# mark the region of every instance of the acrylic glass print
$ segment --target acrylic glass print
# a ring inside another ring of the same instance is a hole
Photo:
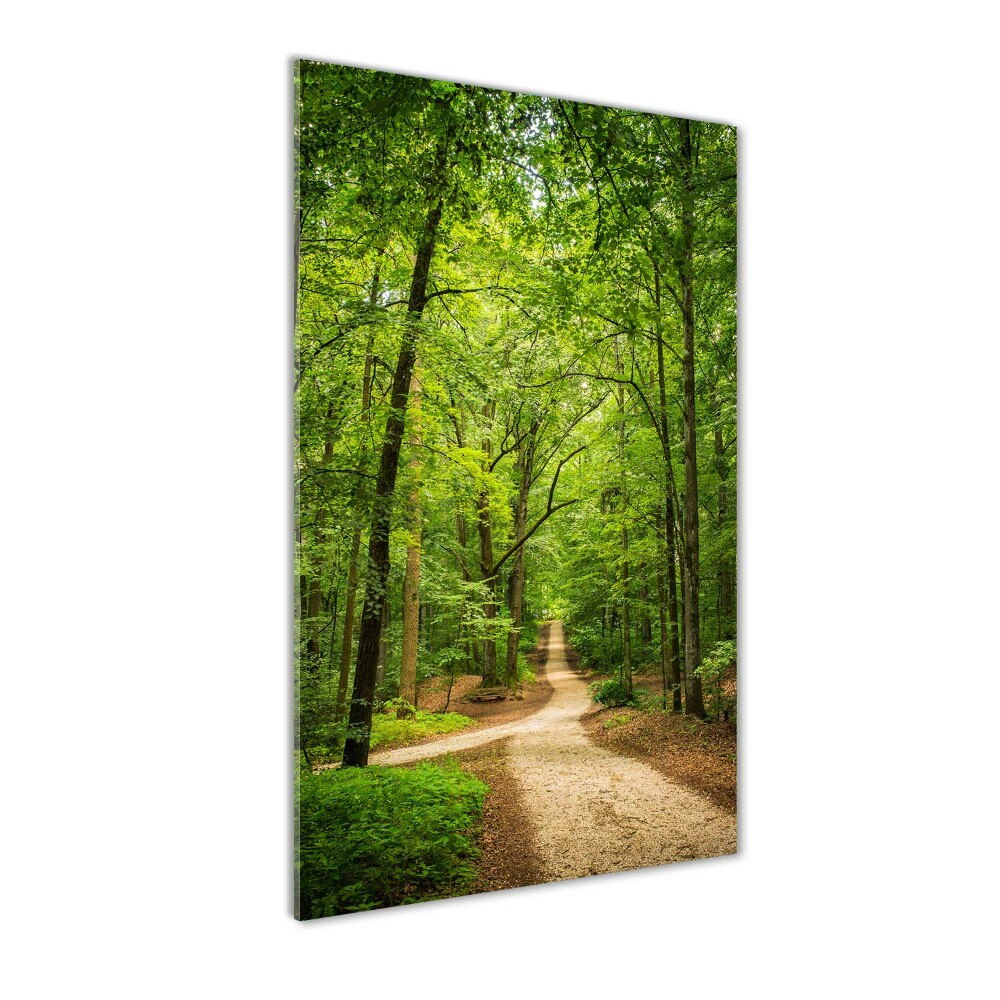
[[[315,62],[296,65],[297,297],[295,340],[297,906],[303,919],[728,854],[736,850],[736,137],[732,126]]]

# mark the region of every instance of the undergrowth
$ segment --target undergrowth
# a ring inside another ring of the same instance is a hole
[[[473,724],[474,720],[458,713],[451,712],[440,714],[422,711],[413,711],[409,717],[402,719],[396,717],[397,699],[386,704],[388,710],[373,715],[370,743],[370,749],[384,749],[412,744],[430,736],[455,732]],[[303,744],[305,751],[302,763],[309,768],[319,765],[338,763],[342,754],[344,726],[331,727],[324,732],[325,741]]]
[[[606,707],[613,707],[630,706],[644,710],[648,710],[657,707],[657,701],[646,688],[634,688],[630,696],[625,684],[615,678],[594,680],[589,686],[589,692],[592,699]]]
[[[411,769],[374,766],[326,771],[300,776],[299,790],[297,870],[300,919],[307,919],[463,894],[477,876],[473,864],[479,853],[475,841],[475,831],[488,787],[474,776],[464,773],[451,758],[442,762],[424,762]]]
[[[398,719],[395,714],[387,713],[373,716],[370,747],[374,749],[378,747],[384,748],[390,745],[406,745],[432,735],[455,732],[473,724],[474,720],[458,713],[451,712],[440,714],[417,710],[410,718]]]

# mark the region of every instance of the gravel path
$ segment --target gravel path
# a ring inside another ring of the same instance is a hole
[[[589,742],[578,719],[590,706],[586,685],[566,664],[563,625],[553,622],[550,632],[546,674],[555,691],[548,705],[526,719],[460,734],[432,743],[372,755],[371,763],[398,764],[460,751],[510,736],[508,761],[536,830],[534,849],[549,881],[729,854],[736,852],[736,818],[704,797],[673,782],[641,762],[620,756]]]

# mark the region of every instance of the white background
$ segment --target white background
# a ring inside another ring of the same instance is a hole
[[[2,889],[6,995],[20,997],[545,996],[676,995],[789,997],[981,997],[995,989],[996,822],[997,610],[997,156],[995,34],[982,3],[613,3],[178,3],[156,6],[99,2],[8,9],[2,39],[4,304],[2,361],[4,632]],[[300,55],[731,122],[741,130],[741,850],[740,857],[299,925],[290,918],[288,752],[290,58]]]

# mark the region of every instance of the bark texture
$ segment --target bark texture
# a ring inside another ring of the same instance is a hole
[[[427,301],[427,282],[443,208],[439,199],[428,211],[417,251],[408,301],[408,313],[392,382],[391,409],[387,420],[374,496],[368,551],[368,570],[348,728],[343,760],[343,766],[366,766],[368,761],[372,713],[384,604],[386,600],[389,571],[389,532],[410,384],[416,357],[418,323]]]
[[[402,632],[399,698],[405,703],[415,706],[417,697],[417,662],[420,620],[420,601],[419,597],[422,532],[422,512],[420,498],[420,418],[421,392],[418,361],[416,362],[410,388],[410,403],[411,425],[410,444],[412,449],[409,464],[411,476],[408,517],[409,538],[407,548],[407,558],[403,590]],[[408,709],[401,705],[397,714],[401,719],[408,714]]]

